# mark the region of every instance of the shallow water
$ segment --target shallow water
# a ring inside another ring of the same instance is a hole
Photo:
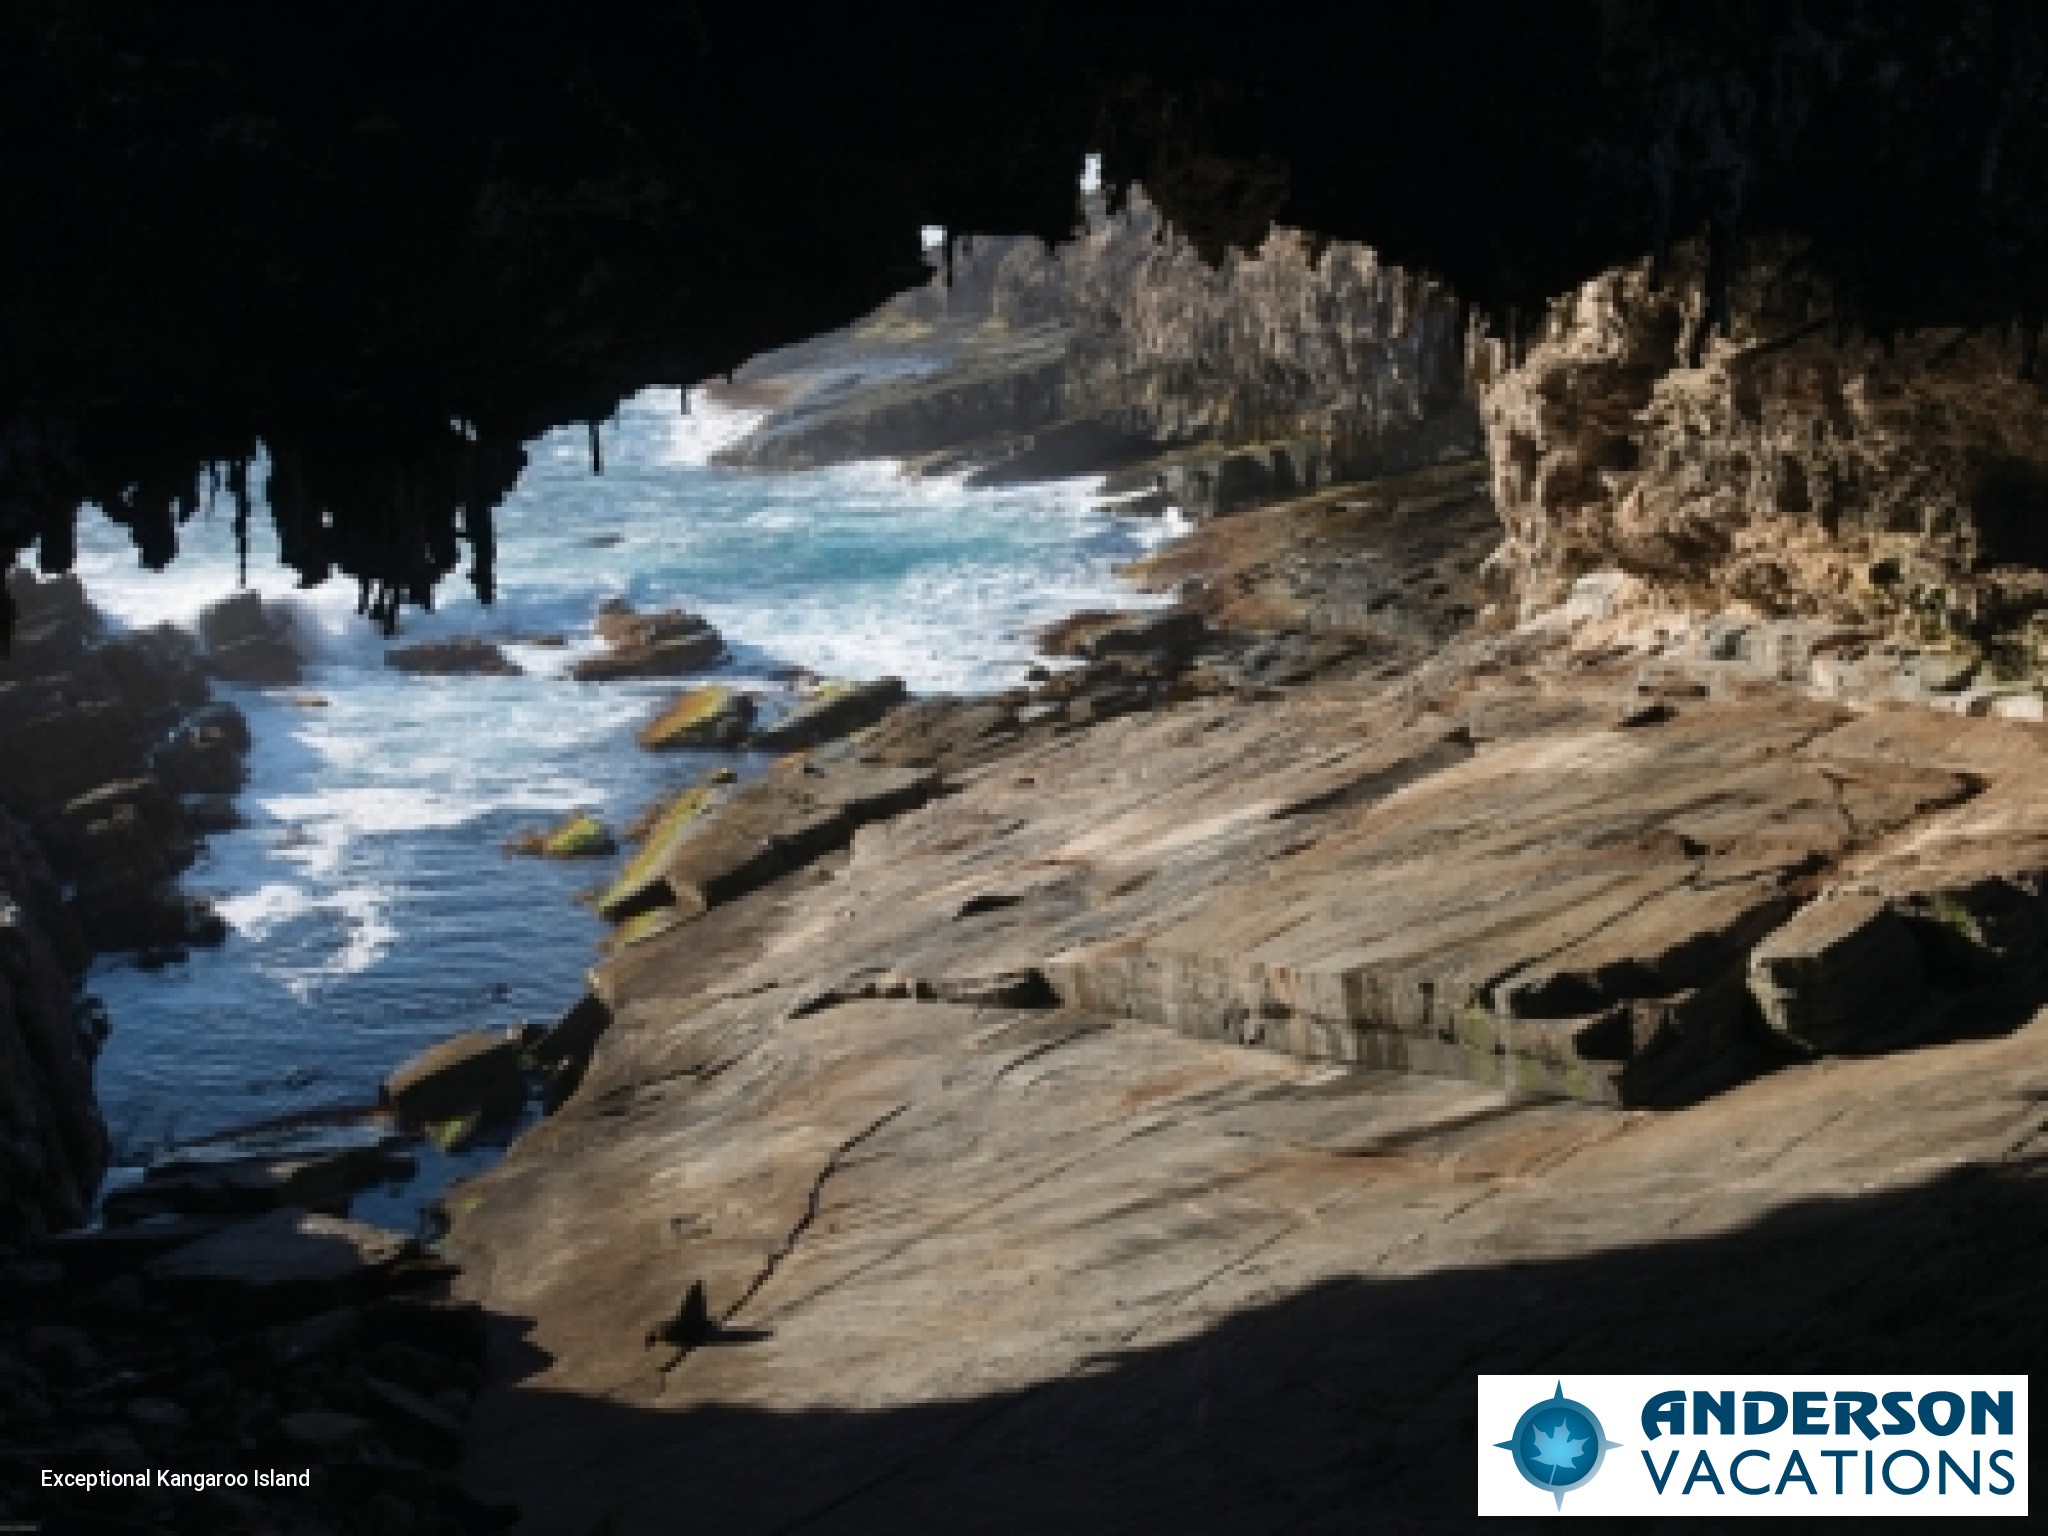
[[[301,690],[220,689],[248,712],[255,739],[241,831],[214,838],[187,885],[215,896],[233,931],[227,945],[157,973],[103,961],[91,978],[115,1024],[98,1072],[101,1096],[122,1160],[230,1125],[373,1097],[384,1072],[420,1047],[465,1029],[554,1017],[578,995],[601,925],[573,900],[611,865],[507,858],[501,846],[515,830],[585,807],[620,823],[662,791],[729,757],[644,754],[630,738],[675,683],[575,684],[559,674],[595,646],[590,623],[605,597],[694,609],[718,624],[734,654],[719,676],[767,685],[782,666],[844,676],[900,675],[917,692],[976,692],[1013,684],[1030,659],[1030,629],[1075,607],[1135,603],[1112,571],[1163,530],[1091,510],[1085,482],[992,492],[903,479],[882,463],[777,477],[711,468],[705,458],[751,419],[656,389],[633,399],[604,430],[604,475],[592,477],[581,427],[536,442],[526,475],[499,514],[499,601],[486,610],[451,576],[439,612],[406,615],[406,640],[476,634],[502,641],[528,677],[412,679],[382,666],[383,641],[353,610],[353,582],[295,594],[259,516],[250,563],[252,585],[293,601],[302,644],[317,657]],[[121,622],[187,621],[236,581],[226,514],[187,526],[179,560],[162,574],[139,570],[122,531],[94,517],[81,533],[80,571],[95,602]],[[562,650],[520,643],[548,631],[567,637]]]

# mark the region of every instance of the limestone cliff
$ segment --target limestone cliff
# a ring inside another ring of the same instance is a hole
[[[746,383],[783,380],[798,396],[727,457],[734,463],[785,469],[860,457],[941,455],[938,468],[975,467],[987,479],[1027,479],[1119,467],[1163,455],[1158,486],[1197,512],[1231,510],[1254,499],[1477,451],[1477,432],[1463,386],[1461,309],[1444,288],[1385,263],[1359,243],[1318,244],[1300,232],[1275,227],[1254,253],[1230,252],[1213,265],[1173,232],[1138,188],[1115,214],[1091,197],[1082,232],[1051,249],[1033,237],[961,237],[929,286],[903,295],[838,337],[765,358],[739,374]]]
[[[1725,334],[1708,324],[1701,254],[1682,250],[1657,282],[1647,262],[1605,274],[1556,302],[1519,360],[1499,341],[1475,347],[1472,363],[1506,538],[1492,565],[1524,613],[1556,603],[1574,578],[1598,567],[1620,567],[1669,597],[1711,608],[1743,603],[1769,616],[1807,616],[1856,625],[1912,643],[1949,645],[2015,676],[2039,672],[2048,635],[2048,393],[2026,370],[2031,338],[2014,329],[1907,330],[1883,342],[1841,327],[1829,286],[1811,276],[1795,249],[1761,250],[1733,281]]]

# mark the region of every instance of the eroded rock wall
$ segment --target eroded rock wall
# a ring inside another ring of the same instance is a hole
[[[743,381],[797,380],[798,398],[725,458],[751,467],[798,468],[861,457],[940,457],[930,468],[975,470],[994,480],[1030,480],[1126,467],[1166,454],[1152,487],[1197,515],[1230,510],[1329,483],[1476,454],[1480,435],[1464,382],[1462,312],[1444,288],[1386,263],[1360,243],[1317,244],[1301,232],[1275,227],[1253,253],[1230,252],[1215,266],[1174,233],[1138,188],[1114,215],[1095,199],[1076,238],[1052,248],[1032,237],[962,236],[929,286],[904,294],[828,344],[799,347],[741,370]]]
[[[2009,675],[2037,674],[2048,655],[2048,393],[2026,373],[2027,337],[2015,329],[1908,331],[1886,342],[1842,330],[1827,286],[1804,275],[1794,251],[1762,252],[1732,285],[1727,334],[1709,333],[1699,253],[1681,252],[1658,282],[1646,263],[1604,274],[1556,303],[1518,360],[1507,342],[1482,343],[1471,359],[1506,537],[1493,568],[1525,615],[1558,602],[1578,575],[1618,566],[1667,596],[1711,608],[1743,603],[1768,616],[1817,617],[1919,644],[1946,644],[1977,655]]]
[[[107,1138],[92,1091],[92,1042],[73,1003],[73,977],[87,954],[81,936],[63,905],[54,876],[21,825],[0,808],[0,1240],[67,1226],[82,1217],[107,1160]]]

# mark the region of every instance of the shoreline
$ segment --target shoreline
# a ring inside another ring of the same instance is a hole
[[[593,970],[606,1019],[559,1104],[450,1195],[446,1254],[352,1259],[374,1293],[475,1321],[420,1379],[457,1385],[463,1413],[421,1431],[421,1410],[351,1396],[331,1354],[308,1364],[315,1393],[379,1435],[428,1435],[441,1468],[407,1484],[414,1504],[523,1509],[528,1529],[579,1531],[600,1504],[625,1531],[657,1516],[624,1496],[644,1459],[687,1468],[707,1512],[745,1526],[848,1496],[834,1459],[770,1480],[766,1461],[843,1434],[868,1457],[1048,1394],[1072,1428],[1027,1413],[1017,1455],[1068,1457],[1183,1371],[1201,1339],[1255,1324],[1277,1340],[1266,1365],[1222,1384],[1231,1423],[1296,1421],[1351,1459],[1371,1442],[1298,1398],[1289,1377],[1409,1380],[1412,1354],[1323,1356],[1330,1337],[1379,1337],[1380,1324],[1346,1286],[1352,1242],[1376,1245],[1424,1335],[1444,1317],[1434,1267],[1477,1240],[1499,1261],[1499,1218],[1475,1229],[1452,1194],[1476,1180],[1490,1207],[1547,1209],[1547,1168],[1568,1161],[1589,1189],[1629,1188],[1629,1226],[1590,1225],[1569,1258],[1540,1247],[1522,1262],[1579,1264],[1591,1289],[1567,1324],[1587,1328],[1653,1275],[1676,1299],[1632,1324],[1629,1358],[1656,1361],[1655,1318],[1731,1305],[1701,1262],[1648,1271],[1600,1258],[1652,1204],[1707,1252],[1822,1195],[1843,1160],[1875,1165],[1898,1220],[1921,1221],[1910,1170],[1881,1161],[1900,1124],[1853,1109],[1914,1083],[1963,1106],[1907,1119],[1972,1148],[1972,1084],[2026,1079],[2036,1027],[1900,1053],[1977,995],[1917,981],[1936,1012],[1851,1057],[1765,1051],[1717,1062],[1726,1027],[1671,1014],[1672,1068],[1650,1083],[1623,1062],[1470,1081],[1421,1048],[1350,1050],[1297,1001],[1214,1012],[1214,990],[1149,994],[1121,953],[1182,911],[1223,939],[1366,838],[1419,818],[1439,891],[1503,879],[1473,832],[1524,815],[1566,829],[1586,811],[1538,805],[1489,762],[1582,753],[1622,815],[1634,814],[1625,765],[1648,743],[1706,786],[1758,772],[1744,740],[1839,738],[1852,777],[1905,774],[1905,800],[1878,789],[1857,814],[1971,859],[1973,796],[1950,808],[1925,776],[1967,762],[2007,827],[2048,813],[2010,767],[2039,759],[2035,734],[2010,722],[1839,710],[1766,680],[1652,652],[1615,653],[1597,619],[1554,634],[1472,632],[1487,502],[1477,466],[1333,492],[1203,525],[1129,574],[1185,593],[1179,606],[1053,626],[1077,664],[1024,690],[906,706],[861,739],[810,749],[750,786],[782,797],[748,815],[873,804],[793,864],[734,878],[712,815],[692,867],[708,902],[693,920],[640,926]],[[1107,1508],[1158,1508],[1210,1432],[1167,1414],[1167,1438],[1095,1489]],[[1734,1136],[1765,1180],[1740,1219],[1701,1201],[1697,1147]],[[1822,1253],[1769,1241],[1744,1263],[1778,1266],[1782,1294],[1811,1287]],[[1184,1315],[1126,1307],[1130,1288],[1169,1298],[1219,1264],[1230,1278]],[[991,1476],[945,1494],[992,1519],[1011,1489],[999,1455]],[[942,790],[921,809],[892,809],[876,786],[909,775]],[[1869,1341],[1878,1325],[1835,1298],[1832,1338]],[[1375,1211],[1430,1211],[1414,1251]],[[1882,884],[1881,843],[1830,857]],[[961,1365],[948,1351],[975,1339],[974,1390],[952,1411]],[[929,1495],[924,1474],[879,1505],[893,1521]],[[1195,1214],[1220,1168],[1236,1194],[1214,1218]],[[1794,1142],[1818,1150],[1809,1172],[1770,1172]],[[1693,858],[1688,831],[1630,858]],[[1868,1224],[1838,1230],[1824,1256],[1877,1240]],[[1106,1349],[1124,1361],[1096,1391],[1084,1363]],[[1680,916],[1638,944],[1697,942]],[[1857,720],[1907,732],[1901,756]],[[1571,859],[1546,854],[1544,880],[1570,879]],[[1312,1451],[1299,1472],[1327,1479],[1335,1465]],[[1454,819],[1428,834],[1433,797]]]

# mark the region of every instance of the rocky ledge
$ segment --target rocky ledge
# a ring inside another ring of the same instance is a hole
[[[588,1008],[607,1024],[577,1088],[455,1207],[458,1289],[518,1329],[480,1395],[465,1476],[542,1531],[663,1530],[677,1488],[718,1529],[1041,1528],[1053,1518],[1222,1530],[1382,1515],[1390,1529],[1432,1529],[1469,1499],[1471,1371],[1680,1366],[1986,1368],[2042,1341],[2024,1278],[2038,1261],[2048,905],[2048,739],[2030,724],[1900,703],[1848,707],[1764,668],[1606,636],[1594,620],[1440,639],[1478,599],[1485,487],[1469,468],[1358,487],[1208,526],[1155,564],[1200,609],[1071,623],[1055,638],[1080,664],[993,700],[922,700],[750,787],[679,801],[605,908],[621,924]]]
[[[7,582],[20,621],[11,655],[0,661],[0,1039],[6,1083],[0,1107],[0,1238],[61,1227],[82,1218],[106,1163],[106,1138],[92,1094],[91,1061],[107,1028],[103,1013],[78,993],[78,981],[94,952],[129,951],[150,965],[180,958],[188,945],[220,943],[226,928],[208,904],[181,891],[176,878],[195,861],[201,835],[231,823],[249,741],[246,723],[232,704],[212,701],[203,665],[217,656],[169,625],[134,633],[111,633],[73,577],[43,581],[16,570]]]

